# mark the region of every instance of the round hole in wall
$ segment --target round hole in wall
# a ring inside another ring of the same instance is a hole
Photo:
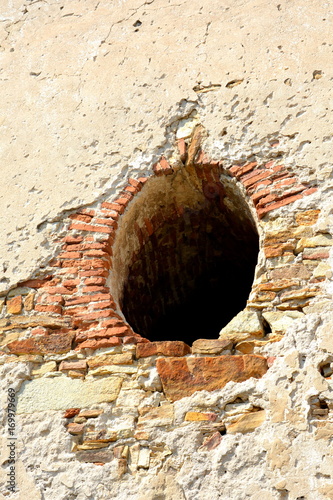
[[[259,250],[259,237],[253,217],[245,199],[234,180],[219,171],[220,167],[197,165],[187,169],[183,168],[170,175],[150,178],[140,193],[136,196],[122,216],[113,250],[112,289],[126,320],[136,332],[152,341],[163,340],[181,340],[189,344],[199,338],[216,338],[220,330],[240,311],[244,308],[251,289]]]

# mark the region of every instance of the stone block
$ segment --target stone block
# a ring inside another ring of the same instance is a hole
[[[137,428],[139,430],[143,428],[165,426],[173,424],[174,412],[173,405],[169,404],[166,404],[159,407],[144,407],[139,409],[139,416]]]
[[[205,390],[210,391],[221,389],[230,381],[241,382],[252,377],[261,378],[266,372],[268,368],[266,358],[255,355],[233,356],[226,355],[224,356],[211,357],[181,358],[159,358],[157,361],[157,369],[160,376],[165,394],[169,400],[174,401],[192,395],[195,391]]]
[[[78,424],[80,423],[69,423],[67,426],[67,430],[70,434],[74,435],[78,435],[83,433],[85,425],[83,424],[85,423]]]
[[[80,417],[89,418],[96,418],[104,412],[104,410],[102,409],[93,409],[91,410],[84,410],[79,412]]]
[[[71,379],[63,375],[55,378],[47,378],[43,377],[28,381],[24,381],[18,394],[18,398],[17,413],[31,413],[50,410],[64,410],[77,407],[81,408],[104,402],[112,402],[117,398],[122,382],[121,377],[107,377],[101,380],[83,381],[80,379]]]
[[[23,296],[19,295],[12,298],[8,299],[7,300],[6,304],[7,306],[7,313],[10,314],[17,314],[21,313],[22,309],[22,297]]]
[[[273,334],[284,334],[289,327],[293,324],[295,320],[299,319],[305,316],[303,312],[297,311],[270,311],[262,313],[264,318],[270,326]]]
[[[98,355],[88,359],[87,360],[88,365],[90,369],[99,367],[107,365],[114,365],[123,364],[125,365],[133,363],[133,354],[129,352],[127,352],[120,354],[116,354],[110,353]]]
[[[251,432],[261,425],[266,420],[266,414],[265,410],[261,410],[251,413],[247,413],[243,415],[235,422],[227,426],[227,434],[233,434],[239,432],[244,434],[245,433]]]
[[[57,365],[55,361],[49,361],[42,365],[38,368],[32,369],[31,374],[34,377],[38,377],[44,375],[44,374],[49,372],[53,372],[57,370]]]
[[[231,340],[235,342],[239,342],[247,339],[253,337],[259,338],[264,336],[264,330],[262,322],[261,322],[259,313],[257,311],[249,310],[245,309],[238,314],[221,330],[220,335],[220,339],[227,340]]]
[[[185,417],[185,421],[194,422],[206,421],[210,421],[214,422],[218,416],[214,413],[207,413],[191,411],[186,413]]]
[[[192,348],[192,354],[219,354],[223,352],[221,351],[232,349],[233,345],[233,341],[226,339],[198,339],[193,343]]]

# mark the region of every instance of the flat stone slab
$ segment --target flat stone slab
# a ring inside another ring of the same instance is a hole
[[[232,349],[233,345],[233,341],[226,339],[198,339],[193,343],[192,348],[192,354],[220,354],[222,351]]]
[[[244,381],[252,377],[257,378],[261,378],[266,372],[268,368],[266,358],[256,355],[227,355],[212,357],[200,357],[194,358],[190,357],[176,358],[158,358],[156,364],[166,397],[171,401],[175,401],[185,397],[191,396],[194,392],[202,390],[212,391],[223,388],[229,381],[240,382]]]
[[[18,398],[17,413],[31,413],[50,410],[66,410],[69,408],[89,408],[92,404],[96,404],[104,402],[112,402],[117,398],[122,382],[122,378],[118,377],[107,377],[99,380],[85,381],[78,379],[73,379],[66,376],[51,378],[40,378],[24,382],[18,394]]]

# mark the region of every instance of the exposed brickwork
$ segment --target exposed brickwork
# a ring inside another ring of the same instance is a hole
[[[19,295],[6,299],[6,315],[30,315],[37,319],[20,323],[20,328],[26,329],[38,324],[37,314],[66,320],[69,339],[68,347],[96,349],[107,346],[148,341],[136,334],[120,315],[108,284],[108,278],[113,268],[113,245],[120,220],[127,207],[148,181],[147,176],[136,179],[129,178],[128,183],[114,200],[104,201],[93,209],[81,209],[69,216],[68,233],[63,239],[61,251],[52,261],[53,275],[21,282],[18,286],[32,289],[29,300],[24,296]],[[199,182],[198,186],[208,202],[208,211],[215,205],[222,212],[226,210],[225,198],[226,192],[220,177],[226,173],[242,184],[246,191],[249,203],[253,203],[259,219],[279,208],[290,204],[315,192],[317,187],[301,183],[290,170],[274,161],[264,163],[254,162],[224,168],[221,162],[212,162],[200,149],[191,167]],[[325,277],[311,277],[314,265],[329,257],[329,246],[317,246],[310,243],[301,249],[304,264],[301,270],[286,263],[278,268],[269,270],[253,287],[249,305],[258,309],[264,309],[274,302],[278,309],[295,308],[308,304],[310,299],[320,292],[320,283]],[[158,211],[141,224],[135,224],[135,233],[130,237],[137,238],[138,247],[151,244],[150,257],[151,273],[159,273],[159,261],[170,267],[178,265],[168,256],[168,247],[181,238],[182,225],[178,234],[173,229],[174,222],[182,220],[191,228],[190,239],[198,244],[203,229],[199,214],[186,212],[183,205],[176,201],[170,205],[167,217]],[[319,210],[314,209],[295,214],[294,224],[286,231],[268,233],[262,243],[265,256],[272,264],[279,259],[294,255],[303,236],[302,227],[310,229],[319,217]],[[65,344],[60,345],[49,337],[49,327],[44,328],[41,318],[39,333],[31,332],[31,339],[13,342],[7,347],[12,353],[40,353],[59,348],[62,352]],[[173,175],[176,169],[162,156],[153,167],[152,176]],[[132,276],[140,276],[144,263],[139,261],[139,254],[133,254],[130,263]],[[178,146],[181,160],[185,163],[188,157],[186,141],[180,139]],[[161,240],[159,230],[169,223],[170,227],[167,240]],[[193,256],[186,280],[190,279],[193,269],[201,265]],[[15,328],[14,322],[4,322],[3,328]],[[36,343],[37,336],[46,338]],[[56,331],[61,332],[60,326],[56,326]],[[146,307],[143,301],[140,307]]]

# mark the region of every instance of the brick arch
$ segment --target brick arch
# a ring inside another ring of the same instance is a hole
[[[62,350],[91,348],[95,349],[123,344],[144,343],[148,341],[133,330],[124,317],[115,298],[108,278],[114,267],[114,244],[119,224],[134,198],[138,196],[150,178],[172,175],[176,168],[184,168],[179,164],[175,168],[163,157],[153,167],[151,175],[147,177],[131,178],[115,199],[98,203],[95,208],[81,209],[69,216],[68,231],[62,242],[62,249],[52,263],[54,273],[43,280],[30,280],[19,285],[36,289],[35,306],[28,310],[28,316],[39,313],[28,325],[44,333],[57,331],[57,342],[63,342]],[[263,232],[261,251],[268,266],[266,272],[257,277],[253,285],[247,307],[263,311],[276,307],[281,310],[298,309],[308,304],[310,299],[320,293],[320,283],[325,278],[312,275],[313,261],[329,257],[325,247],[313,250],[307,247],[308,228],[316,221],[319,212],[316,208],[297,213],[291,212],[294,224],[289,230],[275,232],[271,228],[271,213],[276,220],[275,210],[313,193],[317,187],[299,182],[296,176],[286,167],[274,161],[227,165],[212,161],[198,148],[188,162],[189,149],[182,139],[178,144],[182,163],[195,169],[205,196],[224,204],[224,189],[220,174],[226,175],[245,191],[245,197],[256,213]],[[136,237],[142,243],[159,226],[159,220],[152,218],[143,225],[136,226]],[[47,352],[49,340],[41,336],[31,342],[33,352]],[[284,258],[298,253],[305,254],[303,264],[294,264]],[[9,350],[20,354],[20,341],[8,344]],[[48,320],[43,322],[42,314],[54,315],[54,324]]]

